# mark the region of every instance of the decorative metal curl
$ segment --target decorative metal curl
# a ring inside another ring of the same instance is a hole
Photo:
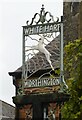
[[[58,22],[59,20],[58,16],[57,18],[56,16],[57,20],[55,21],[53,15],[49,12],[47,11],[46,13],[44,9],[45,9],[43,4],[40,12],[40,15],[39,13],[35,13],[34,17],[33,17],[31,22],[30,25],[33,25],[34,22],[36,25],[40,23],[41,21],[42,24],[46,22],[49,23],[52,21],[52,22]],[[37,21],[36,22],[36,17],[39,16],[39,20]],[[47,17],[48,13],[50,18],[48,20]],[[28,26],[28,21],[26,23]]]

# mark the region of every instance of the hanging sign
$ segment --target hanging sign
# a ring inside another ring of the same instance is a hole
[[[56,78],[46,78],[36,79],[30,80],[26,79],[28,80],[24,82],[25,89],[26,88],[28,88],[33,87],[31,88],[36,87],[43,87],[52,86],[56,85],[54,86],[59,85],[59,77],[54,77]]]

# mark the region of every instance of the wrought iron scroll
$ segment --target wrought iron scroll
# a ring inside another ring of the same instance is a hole
[[[58,22],[60,20],[58,19],[60,18],[56,17],[57,20],[55,21],[53,15],[49,12],[47,11],[46,13],[45,10],[44,6],[43,4],[39,15],[39,13],[36,13],[32,19],[31,23],[29,24],[32,25],[33,25],[34,22],[36,25],[40,23],[42,24],[47,23],[53,22]],[[50,18],[48,20],[47,17],[48,13]],[[38,16],[39,18],[36,22],[36,18]],[[25,22],[27,23],[28,26],[28,22],[30,21]]]

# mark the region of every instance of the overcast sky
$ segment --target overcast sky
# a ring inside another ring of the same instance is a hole
[[[16,69],[22,65],[22,26],[25,25],[27,20],[31,21],[31,19],[37,11],[39,13],[41,9],[43,3],[46,11],[50,11],[56,18],[56,16],[58,17],[62,15],[63,15],[63,0],[2,0],[2,1],[0,0],[0,99],[9,103],[13,105],[12,98],[15,94],[15,88],[13,84],[12,77],[8,75],[8,72],[12,72],[16,70]]]

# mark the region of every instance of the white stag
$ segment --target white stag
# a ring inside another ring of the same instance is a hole
[[[37,50],[45,54],[46,58],[52,69],[53,70],[54,70],[54,66],[53,68],[50,58],[51,55],[49,51],[45,48],[44,43],[44,37],[42,35],[41,38],[39,40],[37,45],[33,46],[30,47],[32,48],[28,50]]]

